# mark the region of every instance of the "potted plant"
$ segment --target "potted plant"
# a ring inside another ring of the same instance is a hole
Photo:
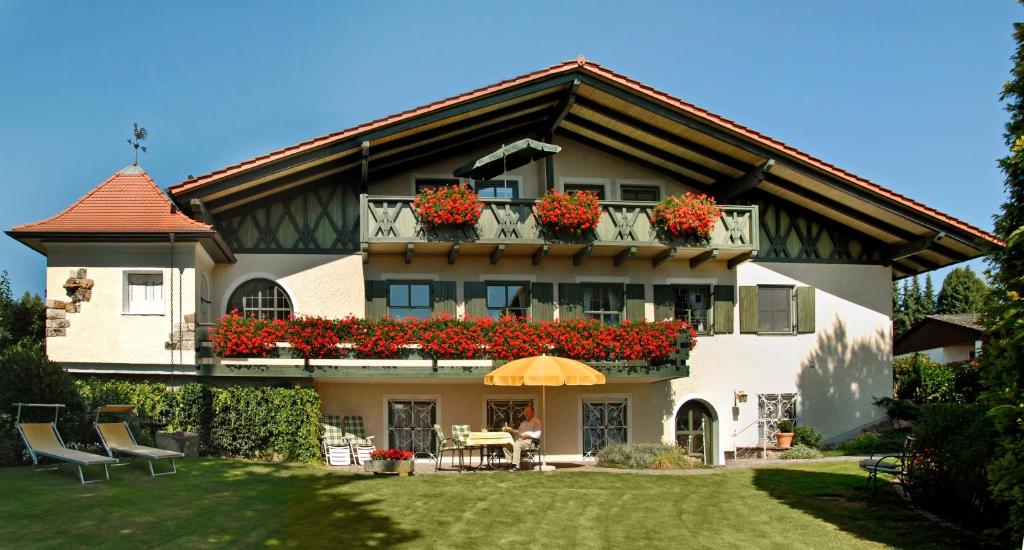
[[[572,193],[562,193],[555,191],[549,191],[538,202],[536,206],[536,214],[541,224],[549,230],[561,235],[566,235],[576,238],[596,228],[600,217],[600,207],[597,194],[589,191],[579,191]]]
[[[713,198],[703,193],[699,194],[687,193],[668,196],[655,207],[652,213],[652,223],[664,238],[671,240],[683,239],[692,242],[707,242],[721,215],[721,209]]]
[[[415,463],[413,459],[413,453],[406,450],[388,449],[386,450],[376,450],[371,453],[371,460],[364,462],[365,471],[376,474],[397,474],[402,477],[406,477],[414,472]]]
[[[778,431],[775,435],[776,441],[776,446],[781,449],[789,449],[792,445],[794,434],[795,423],[789,419],[784,419],[777,424]]]
[[[472,188],[466,184],[462,184],[433,188],[426,188],[417,193],[413,205],[420,223],[429,228],[450,227],[466,228],[475,226],[480,218],[483,204],[478,201],[479,195],[473,192]]]

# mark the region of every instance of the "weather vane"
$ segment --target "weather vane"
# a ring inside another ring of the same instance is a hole
[[[134,147],[134,161],[133,165],[138,166],[138,154],[140,147],[143,153],[147,153],[147,148],[141,145],[141,141],[145,140],[148,136],[148,131],[144,128],[140,127],[137,123],[133,123],[134,127],[134,140],[130,139],[126,141]]]

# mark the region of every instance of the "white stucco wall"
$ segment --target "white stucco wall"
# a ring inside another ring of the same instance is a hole
[[[172,282],[170,244],[63,244],[48,244],[46,298],[69,301],[63,286],[71,269],[86,268],[88,278],[95,282],[90,302],[80,302],[80,312],[66,314],[70,324],[64,336],[46,338],[47,354],[53,361],[77,363],[148,364],[170,364],[172,352],[164,347],[171,333],[171,308],[174,308],[174,324],[195,311],[195,267],[198,244],[180,243],[174,247]],[[164,313],[152,315],[127,314],[123,312],[124,273],[131,270],[157,270],[163,274],[164,294]],[[194,364],[194,351],[182,351],[173,353],[173,363]]]
[[[933,361],[943,364],[964,361],[971,359],[971,355],[975,350],[975,345],[952,345],[943,347],[929,349],[918,352],[923,354]],[[913,354],[904,354],[899,357],[906,357]]]

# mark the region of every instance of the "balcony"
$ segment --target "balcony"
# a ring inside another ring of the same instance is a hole
[[[414,197],[364,195],[360,197],[360,239],[364,262],[372,255],[404,255],[407,264],[418,254],[447,255],[450,263],[454,263],[459,255],[490,255],[491,263],[496,263],[503,257],[532,257],[535,266],[546,257],[572,257],[577,266],[591,257],[612,257],[616,266],[628,260],[647,259],[656,267],[667,260],[688,260],[693,267],[705,261],[715,259],[728,261],[730,267],[749,258],[758,248],[759,231],[757,205],[723,205],[721,217],[713,231],[709,242],[700,244],[667,241],[660,238],[651,222],[651,213],[657,202],[602,201],[598,227],[588,237],[568,239],[550,233],[537,220],[534,200],[480,199],[484,206],[479,223],[473,228],[427,229],[419,223],[413,205]]]

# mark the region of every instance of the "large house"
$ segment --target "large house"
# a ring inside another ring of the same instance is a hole
[[[392,317],[523,315],[538,320],[595,319],[608,324],[681,318],[698,331],[697,346],[666,361],[601,363],[608,384],[548,389],[545,440],[550,459],[580,459],[612,441],[682,443],[718,464],[733,452],[769,438],[780,418],[795,417],[837,441],[882,418],[872,398],[892,395],[891,281],[974,258],[995,236],[755,131],[603,67],[582,57],[266,154],[172,185],[165,195],[138,165],[122,169],[53,218],[13,228],[8,234],[47,256],[47,353],[73,373],[162,377],[174,381],[201,378],[219,383],[313,384],[321,394],[323,414],[360,415],[379,445],[432,452],[432,424],[492,425],[517,418],[526,402],[539,402],[540,388],[483,386],[482,379],[496,362],[423,357],[306,359],[282,350],[273,358],[218,357],[202,342],[205,327],[233,309],[255,316]],[[723,210],[708,241],[677,243],[652,230],[651,212],[660,199],[689,191],[713,195]],[[419,190],[460,182],[472,185],[483,204],[481,219],[469,232],[427,232],[411,205]],[[539,224],[534,202],[549,190],[597,193],[601,212],[598,228],[574,240],[553,236]],[[480,178],[453,175],[473,162],[494,169]],[[508,147],[515,142],[532,153],[508,166]]]

